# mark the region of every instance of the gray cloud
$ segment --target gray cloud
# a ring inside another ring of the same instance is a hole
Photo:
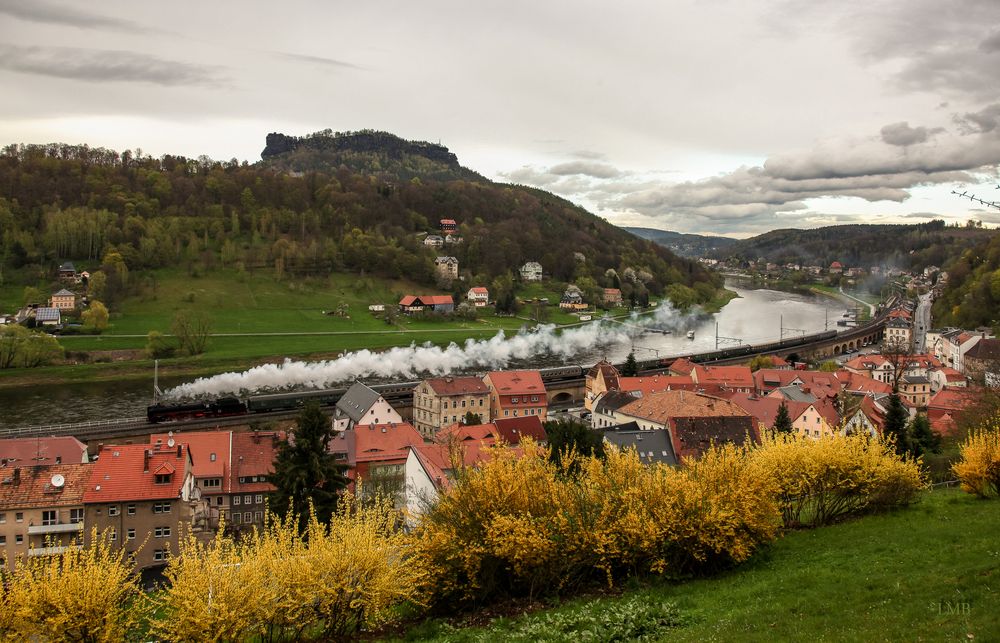
[[[282,58],[325,66],[346,69],[362,70],[364,68],[358,65],[344,61],[320,56],[308,55],[277,51],[272,53]]]
[[[881,137],[884,142],[891,145],[902,146],[907,146],[927,141],[930,136],[943,131],[943,128],[937,128],[929,129],[925,127],[919,127],[913,128],[909,126],[908,122],[901,122],[884,126],[881,130]]]
[[[956,116],[955,120],[963,134],[984,133],[992,132],[996,130],[1000,124],[1000,103],[989,106],[977,112],[966,113],[961,116]]]
[[[548,169],[549,173],[561,176],[572,175],[581,175],[604,179],[616,178],[622,176],[623,172],[608,164],[604,163],[581,161],[575,161],[558,164],[553,166]]]
[[[0,68],[23,73],[85,81],[110,82],[135,82],[171,86],[193,85],[216,86],[224,84],[225,79],[220,77],[218,68],[169,60],[131,51],[100,50],[68,47],[57,47],[0,45]]]
[[[980,43],[979,47],[982,51],[991,52],[1000,52],[1000,31],[998,31]]]
[[[135,33],[143,33],[158,32],[158,30],[130,21],[94,13],[71,6],[56,5],[40,0],[33,0],[26,2],[19,0],[0,0],[0,13],[25,21],[89,29],[104,29]]]

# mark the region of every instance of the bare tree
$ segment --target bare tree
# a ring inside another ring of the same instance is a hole
[[[206,314],[200,311],[188,310],[181,310],[174,316],[171,328],[172,333],[177,339],[182,350],[191,355],[198,355],[205,351],[211,328],[210,320]]]

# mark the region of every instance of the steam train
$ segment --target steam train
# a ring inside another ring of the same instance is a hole
[[[206,418],[216,418],[294,410],[314,401],[323,406],[334,406],[347,389],[337,388],[324,390],[257,395],[240,399],[236,397],[223,397],[208,401],[183,404],[155,404],[147,408],[147,418],[149,423],[192,420]],[[790,348],[835,337],[837,332],[833,330],[754,346],[746,345],[686,356],[691,362],[702,363],[735,358]],[[584,378],[587,369],[578,365],[538,369],[544,382],[554,382]],[[409,397],[418,382],[375,384],[370,387],[390,402],[403,400]],[[639,371],[651,371],[665,368],[674,361],[675,357],[638,361]]]

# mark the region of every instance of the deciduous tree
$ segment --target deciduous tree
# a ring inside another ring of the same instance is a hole
[[[109,325],[109,314],[107,308],[99,301],[94,300],[90,304],[87,310],[82,313],[81,318],[86,328],[100,332],[107,329]]]
[[[191,355],[198,355],[205,351],[210,333],[211,325],[208,316],[201,311],[191,310],[182,310],[175,314],[171,327],[172,334],[176,337],[182,350]]]

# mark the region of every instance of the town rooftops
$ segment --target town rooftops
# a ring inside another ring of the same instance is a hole
[[[627,391],[613,390],[609,390],[598,398],[593,410],[599,414],[609,414],[632,402],[641,397],[641,395],[632,393]]]
[[[159,449],[143,444],[108,446],[102,447],[86,487],[83,499],[85,503],[102,503],[123,501],[168,500],[180,498],[185,481],[185,472],[189,471],[190,454],[186,445],[178,443],[174,448]],[[157,471],[169,479],[165,482],[157,483]]]
[[[993,361],[1000,360],[1000,340],[996,339],[985,339],[981,339],[966,352],[966,359],[976,359],[986,361]]]
[[[535,415],[521,417],[496,419],[492,423],[496,428],[496,437],[511,445],[517,445],[525,438],[530,438],[537,442],[547,442],[547,435],[539,416]]]
[[[492,384],[492,388],[500,395],[519,395],[528,394],[545,395],[545,388],[539,372],[534,370],[512,370],[510,371],[495,371],[488,373],[486,377]]]
[[[358,463],[371,462],[387,462],[405,460],[407,453],[407,446],[423,445],[423,438],[411,424],[404,422],[396,423],[358,426],[351,430],[338,433],[329,443],[329,451],[333,453],[343,453],[347,455],[347,462],[352,466]]]
[[[731,388],[754,388],[754,380],[750,368],[746,366],[695,366],[692,377],[701,385],[714,385]]]
[[[950,367],[943,367],[938,369],[937,369],[944,377],[946,382],[964,382],[966,378],[964,375],[955,369]]]
[[[273,490],[273,486],[265,480],[266,476],[273,472],[273,463],[282,442],[286,440],[285,431],[251,431],[234,433],[232,439],[231,486],[233,492],[264,492]]]
[[[75,438],[70,436],[55,436],[44,438],[16,438],[0,440],[0,466],[29,466],[79,463],[88,461],[86,445]]]
[[[776,388],[770,395],[778,398],[782,398],[791,401],[807,403],[814,403],[818,398],[810,392],[808,392],[794,385]]]
[[[0,468],[0,510],[23,508],[57,507],[82,504],[85,485],[90,475],[93,465],[80,463],[68,464]]]
[[[336,405],[338,416],[345,415],[356,423],[360,421],[364,416],[380,398],[380,394],[364,384],[357,380],[341,397],[338,401]]]
[[[489,389],[481,379],[473,376],[467,376],[465,377],[450,377],[428,378],[426,381],[435,394],[442,396],[451,396],[488,393]]]
[[[928,403],[928,408],[943,409],[953,411],[960,411],[971,405],[977,398],[976,394],[968,389],[950,387],[946,387],[937,392]]]
[[[675,442],[675,451],[681,459],[699,457],[714,444],[731,443],[742,446],[747,440],[756,441],[756,433],[752,417],[748,414],[743,416],[689,417],[677,417],[673,423],[673,434]]]

